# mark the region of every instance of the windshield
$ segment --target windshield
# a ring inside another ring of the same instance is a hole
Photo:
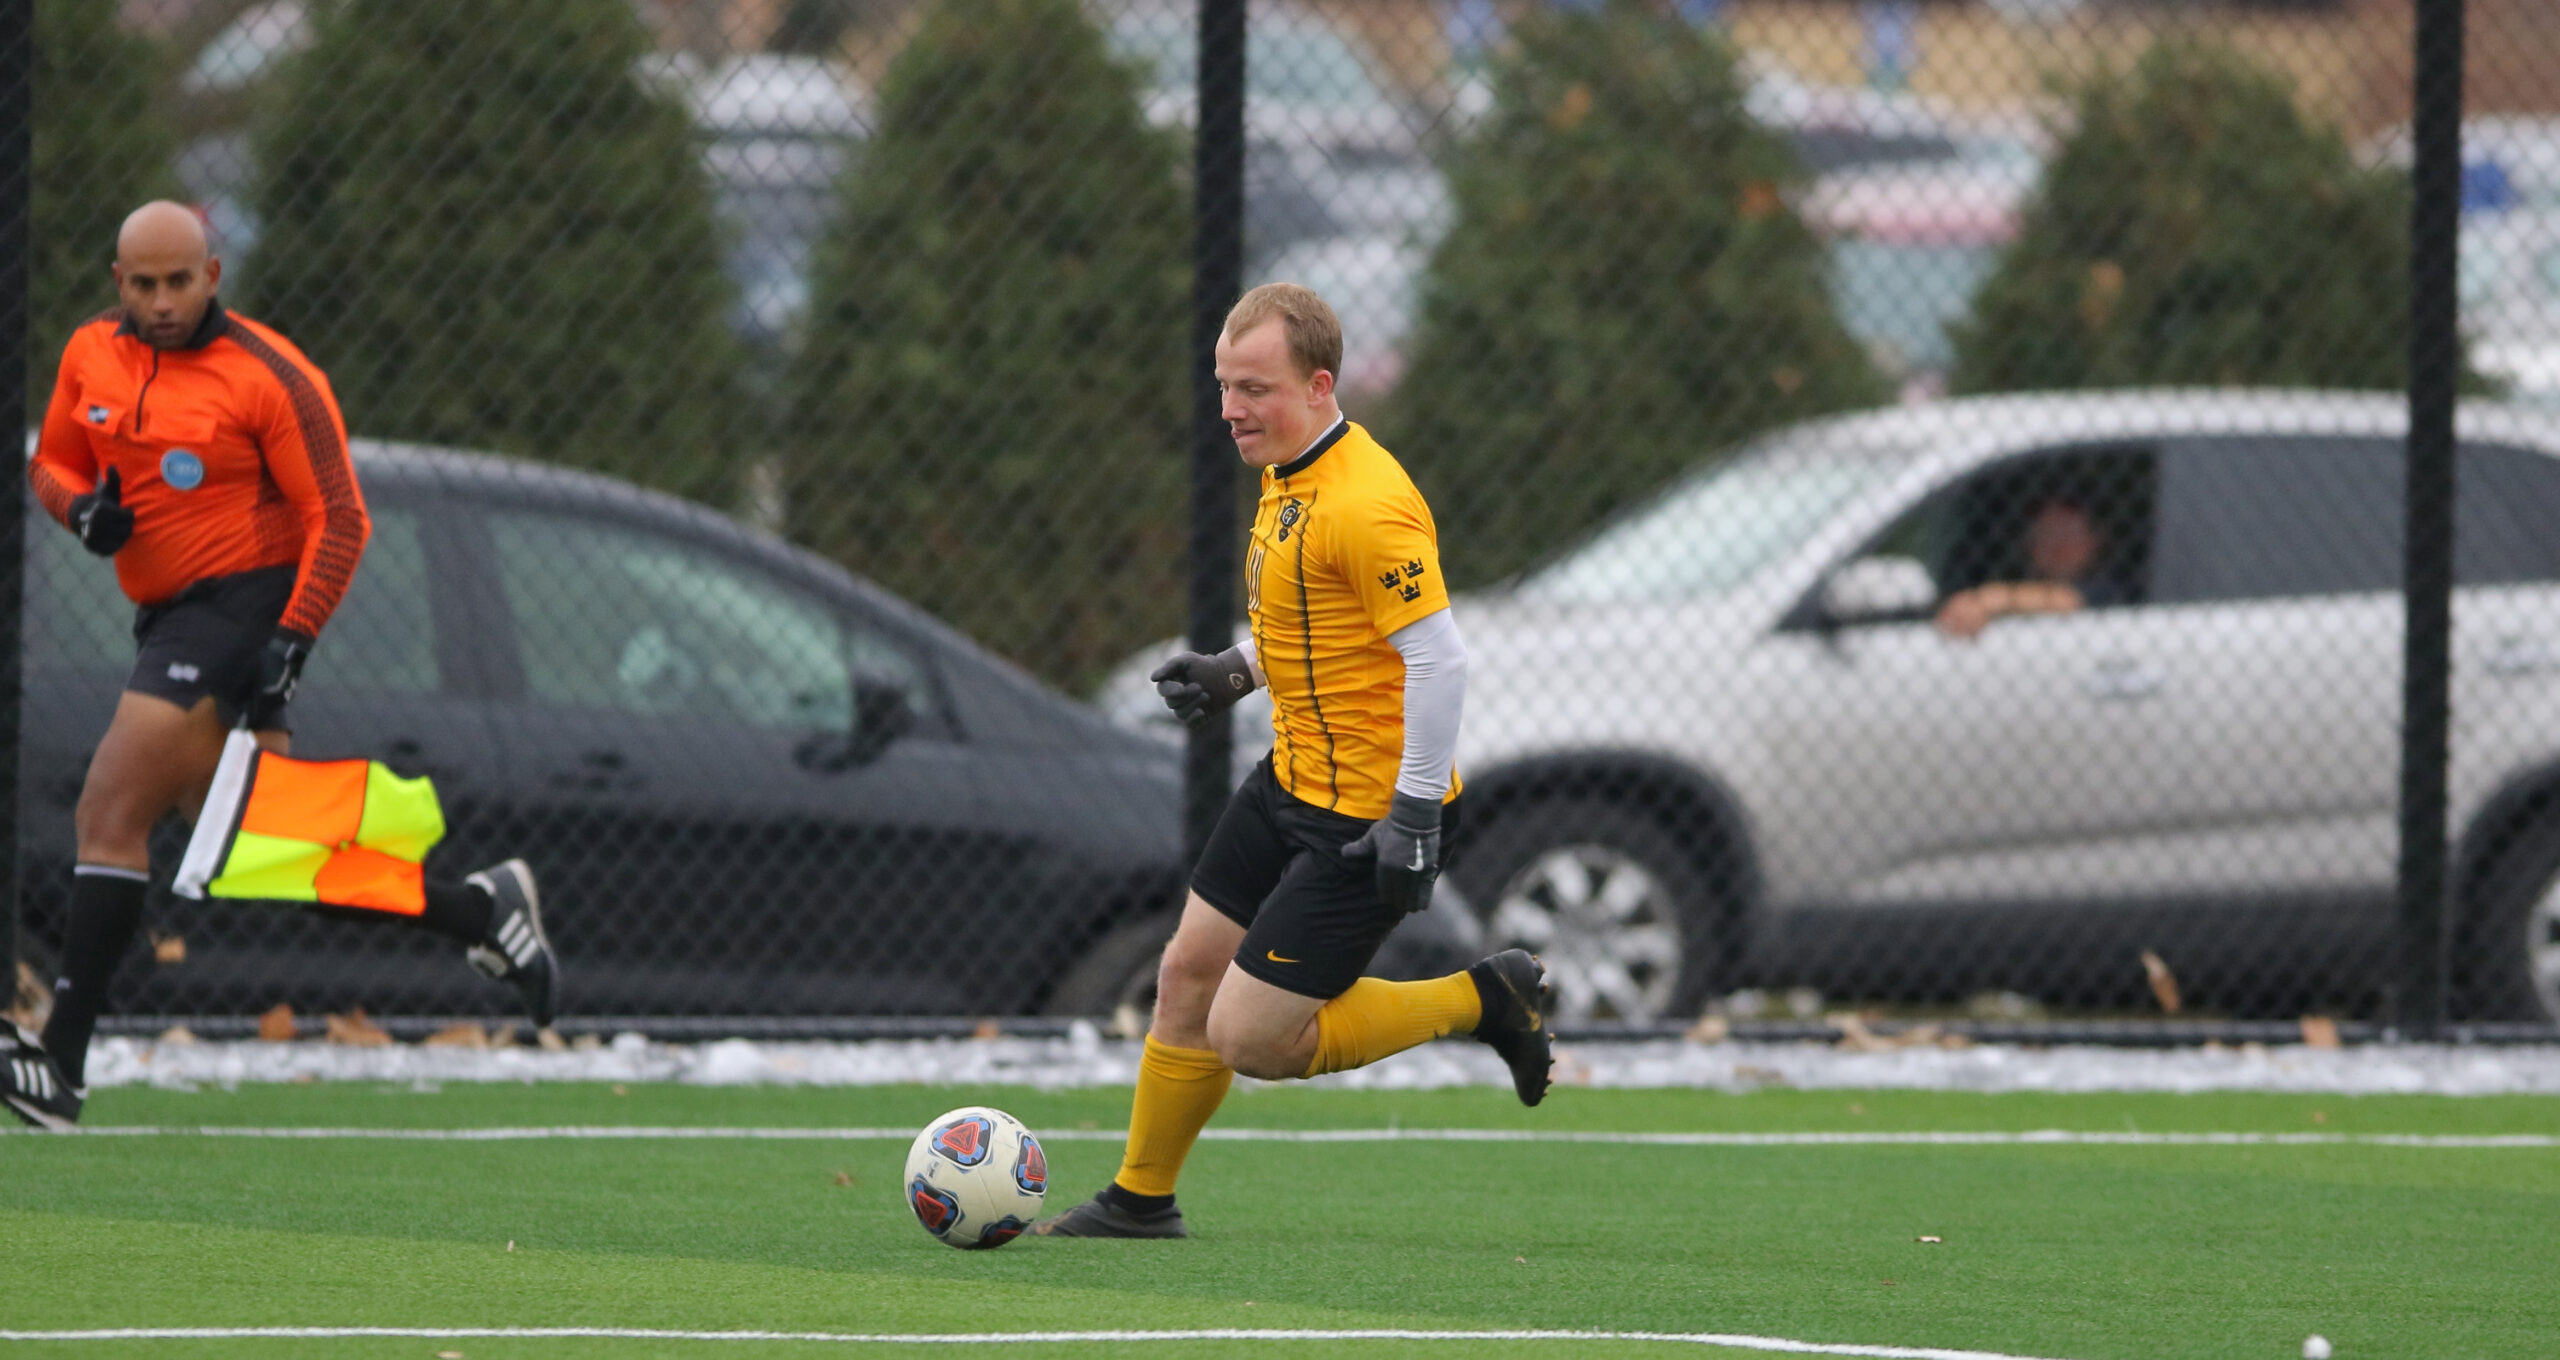
[[[1588,541],[1524,578],[1518,592],[1524,598],[1567,604],[1665,603],[1727,593],[1804,541],[1850,499],[1903,467],[1905,452],[1789,445],[1747,452],[1677,483],[1657,498],[1598,530]]]

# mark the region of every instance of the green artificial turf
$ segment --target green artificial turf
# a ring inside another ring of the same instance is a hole
[[[884,1333],[1187,1328],[1516,1328],[1739,1333],[1869,1345],[1961,1347],[2084,1360],[2298,1356],[2305,1334],[2327,1334],[2340,1360],[2386,1356],[2547,1357],[2560,1330],[2560,1150],[2358,1146],[1721,1146],[1205,1142],[1185,1174],[1190,1243],[1022,1241],[994,1253],[955,1253],[917,1230],[899,1198],[900,1141],[585,1140],[485,1142],[0,1137],[0,1227],[14,1287],[0,1294],[0,1330],[253,1326],[575,1326]],[[2241,1095],[2163,1096],[1563,1090],[1534,1112],[1491,1090],[1372,1093],[1285,1087],[1240,1088],[1220,1115],[1221,1128],[1544,1128],[1598,1131],[2091,1130],[2464,1134],[2560,1133],[2560,1100]],[[98,1125],[428,1128],[596,1124],[910,1129],[952,1105],[994,1102],[1050,1133],[1122,1127],[1127,1092],[913,1087],[840,1089],[347,1084],[98,1093],[87,1118]],[[585,1339],[26,1342],[0,1345],[10,1356],[701,1357],[876,1354],[846,1345]],[[1587,1342],[1369,1342],[1008,1346],[1005,1355],[1697,1355],[1700,1347]],[[1051,1139],[1053,1205],[1088,1194],[1117,1166],[1112,1142]]]

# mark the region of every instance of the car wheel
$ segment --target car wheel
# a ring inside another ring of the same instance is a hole
[[[1611,804],[1556,800],[1509,809],[1470,843],[1451,868],[1485,922],[1488,949],[1525,948],[1540,956],[1553,989],[1551,1018],[1566,1023],[1600,1021],[1651,1022],[1694,1014],[1729,970],[1733,922],[1696,856],[1647,816]]]
[[[1153,1010],[1160,959],[1180,920],[1180,912],[1168,911],[1145,915],[1122,923],[1105,932],[1061,978],[1052,990],[1046,1010],[1050,1015],[1100,1017],[1124,1020],[1134,1014],[1136,1027],[1142,1032]]]
[[[2526,832],[2484,880],[2463,951],[2466,1009],[2480,1019],[2560,1023],[2560,822],[2546,822]]]

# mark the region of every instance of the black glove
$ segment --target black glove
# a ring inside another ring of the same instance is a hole
[[[1352,865],[1374,861],[1378,896],[1385,905],[1407,915],[1427,909],[1440,868],[1441,801],[1396,792],[1388,816],[1372,824],[1364,835],[1342,847],[1341,856]]]
[[[257,681],[244,706],[247,727],[254,731],[272,727],[292,698],[311,646],[311,640],[291,631],[280,630],[266,645],[261,654]]]
[[[68,524],[87,550],[99,556],[112,556],[129,541],[135,524],[135,513],[122,505],[120,471],[111,467],[94,490],[74,497],[69,506]]]
[[[1164,663],[1149,675],[1168,708],[1187,725],[1196,729],[1211,717],[1226,710],[1255,688],[1251,667],[1238,648],[1213,656],[1187,651]]]

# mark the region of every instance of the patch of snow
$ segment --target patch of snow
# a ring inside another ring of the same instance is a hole
[[[1921,1046],[1873,1052],[1813,1043],[1699,1043],[1659,1040],[1560,1044],[1556,1077],[1560,1086],[1753,1090],[1765,1088],[2087,1092],[2253,1091],[2354,1094],[2560,1094],[2560,1045],[2496,1047],[2379,1044],[2338,1049],[2253,1044],[2160,1049],[1983,1045],[1954,1049]],[[87,1064],[92,1085],[176,1088],[325,1080],[402,1083],[421,1090],[452,1082],[658,1082],[703,1085],[1015,1085],[1046,1089],[1130,1085],[1141,1051],[1134,1041],[1104,1039],[1088,1025],[1059,1038],[1004,1037],[824,1042],[725,1040],[704,1044],[668,1044],[625,1032],[603,1046],[572,1048],[353,1047],[314,1042],[162,1042],[115,1035],[98,1042]],[[1491,1051],[1464,1041],[1425,1045],[1361,1070],[1316,1078],[1310,1085],[1365,1090],[1509,1086],[1507,1071]]]

